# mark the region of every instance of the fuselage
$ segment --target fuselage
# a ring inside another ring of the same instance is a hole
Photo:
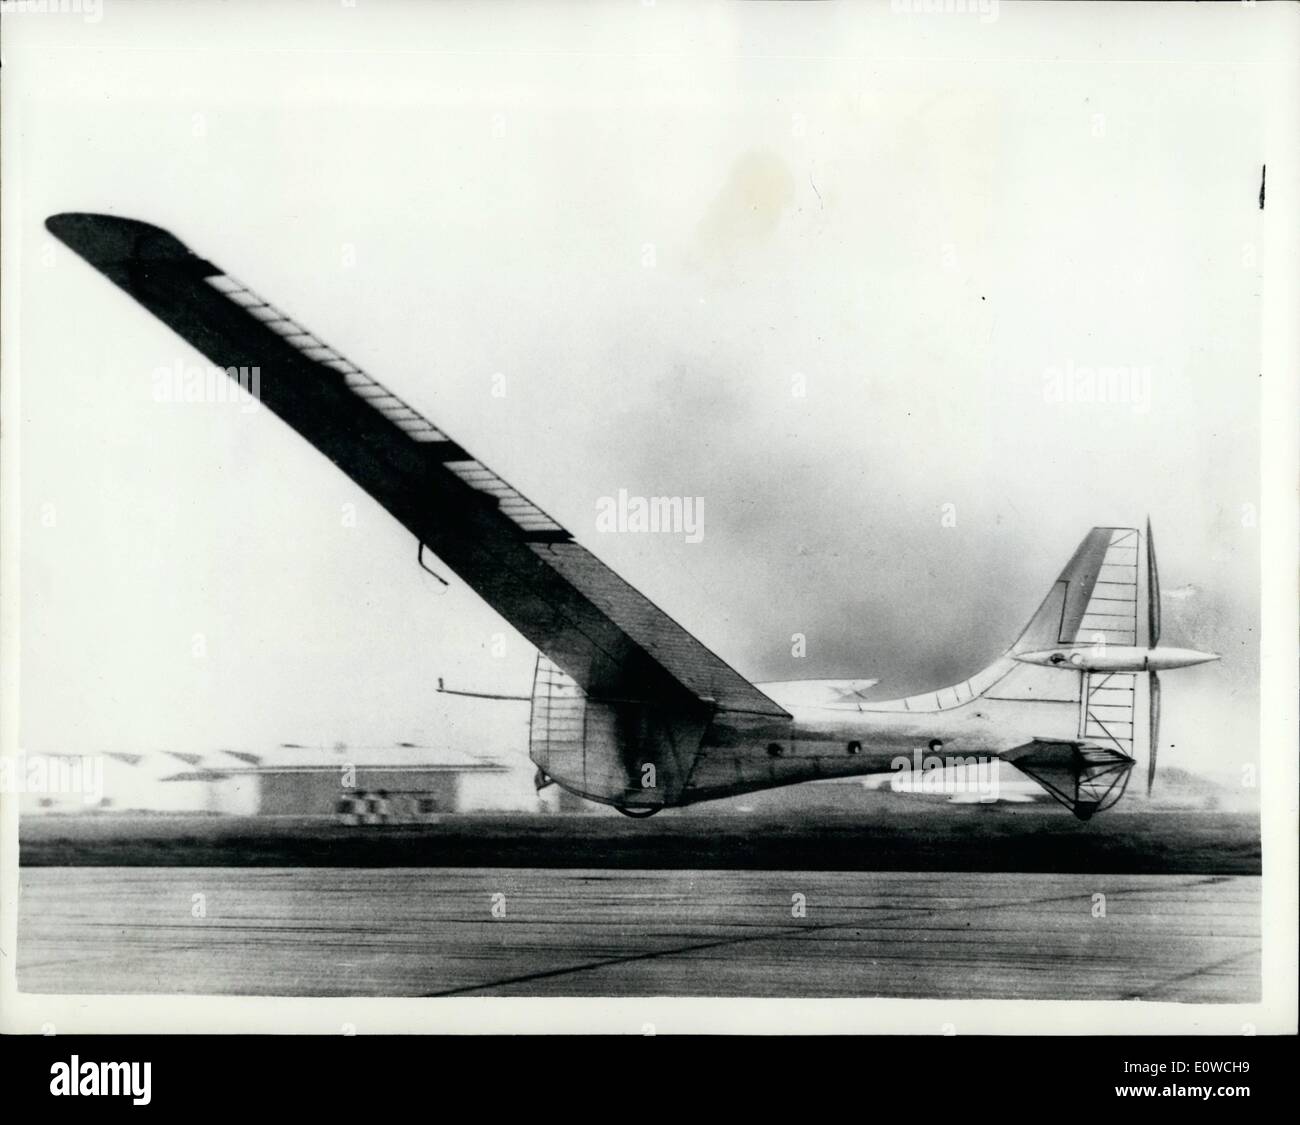
[[[1011,677],[1017,663],[1007,656],[968,681],[933,691],[886,701],[858,701],[830,706],[786,704],[789,720],[727,711],[715,714],[705,731],[678,805],[809,780],[850,777],[915,769],[918,760],[939,758],[956,765],[993,757],[1051,732],[1076,728],[1080,703],[1074,675]]]
[[[913,770],[921,760],[959,766],[991,758],[1038,740],[1091,739],[1131,754],[1134,736],[1133,712],[1138,673],[1186,667],[1217,659],[1215,654],[1177,648],[1109,645],[1088,645],[1010,653],[960,684],[888,701],[874,701],[825,680],[763,685],[790,714],[789,720],[721,711],[708,726],[679,804],[801,781]],[[806,703],[820,689],[832,699],[822,705]]]

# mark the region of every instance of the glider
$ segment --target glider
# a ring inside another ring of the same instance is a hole
[[[529,750],[541,785],[554,784],[632,816],[803,781],[892,772],[921,746],[949,761],[999,759],[1012,763],[1083,820],[1112,805],[1121,797],[1145,737],[1148,791],[1154,782],[1159,734],[1160,672],[1217,659],[1214,654],[1161,646],[1159,584],[1150,528],[1098,527],[1089,530],[1028,624],[1001,657],[968,680],[892,701],[870,701],[865,680],[751,683],[591,554],[537,504],[520,494],[438,426],[253,290],[158,226],[107,215],[65,212],[46,220],[51,233],[227,373],[260,369],[259,400],[372,496],[417,539],[417,561],[429,550],[538,649],[531,701]]]

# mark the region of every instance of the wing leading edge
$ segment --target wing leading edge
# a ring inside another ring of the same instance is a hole
[[[428,419],[290,317],[159,227],[106,215],[67,212],[47,219],[49,231],[221,368],[260,368],[260,401],[350,476],[487,602],[594,698],[714,705],[721,709],[784,717],[787,713],[581,546],[556,521],[485,466]]]

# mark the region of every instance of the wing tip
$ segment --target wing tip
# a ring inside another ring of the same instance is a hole
[[[145,222],[101,213],[83,212],[61,212],[48,217],[43,224],[51,234],[93,265],[100,267],[142,260],[179,260],[194,257],[193,253],[178,239],[167,230]]]

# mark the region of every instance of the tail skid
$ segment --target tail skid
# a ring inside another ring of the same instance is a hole
[[[1087,820],[1097,813],[1113,807],[1126,791],[1135,760],[1119,751],[1103,746],[1090,745],[1077,741],[1035,741],[1001,755],[1003,759],[1011,763],[1041,786],[1049,795],[1067,808],[1080,820]]]

